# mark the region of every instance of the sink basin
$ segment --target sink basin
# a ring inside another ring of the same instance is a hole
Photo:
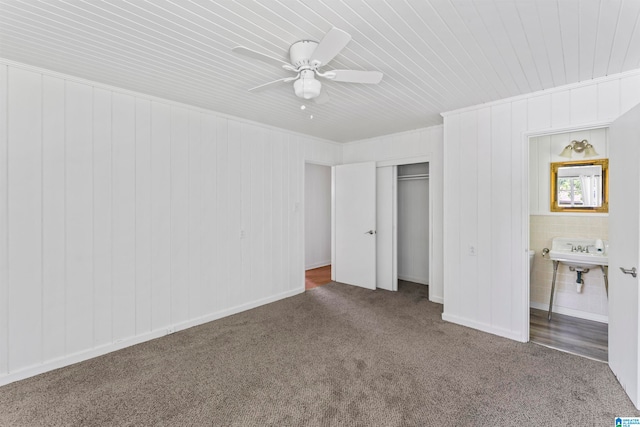
[[[552,242],[552,247],[549,253],[550,260],[559,261],[571,267],[587,269],[596,266],[608,266],[608,242],[604,241],[602,251],[595,250],[596,239],[572,238],[555,237]],[[571,250],[578,247],[583,248],[580,250]],[[587,253],[584,248],[589,248]]]

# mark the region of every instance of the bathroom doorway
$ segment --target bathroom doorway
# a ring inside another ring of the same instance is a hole
[[[554,212],[551,206],[551,180],[555,181],[555,191],[576,204],[584,203],[583,198],[589,197],[587,185],[578,178],[551,176],[551,163],[584,160],[587,153],[588,160],[608,158],[608,128],[601,128],[532,136],[529,139],[529,237],[530,259],[529,294],[530,308],[530,341],[542,345],[604,362],[608,361],[608,303],[603,270],[597,266],[586,271],[576,271],[562,262],[557,263],[555,286],[549,317],[555,262],[551,260],[546,250],[552,248],[553,238],[567,238],[569,243],[582,239],[608,242],[608,213],[580,212]],[[588,141],[594,151],[567,149],[573,141]],[[560,185],[569,185],[566,189]]]

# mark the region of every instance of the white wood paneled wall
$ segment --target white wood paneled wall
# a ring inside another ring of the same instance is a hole
[[[304,291],[303,228],[302,207],[305,160],[329,164],[341,163],[340,145],[226,117],[201,110],[27,67],[0,64],[0,246],[0,385]]]
[[[404,160],[427,156],[429,165],[431,200],[429,213],[432,217],[432,245],[431,262],[429,266],[429,297],[431,301],[443,303],[443,226],[444,222],[442,197],[443,179],[443,126],[435,126],[412,131],[378,137],[344,144],[342,154],[344,163],[351,163],[369,161],[383,162],[388,161],[397,161],[400,165]]]
[[[444,319],[522,341],[528,341],[528,296],[525,292],[528,272],[527,244],[528,226],[527,149],[525,142],[525,134],[559,131],[611,121],[640,102],[640,70],[469,108],[444,114],[444,209],[445,221],[444,260],[445,296]],[[475,257],[468,254],[471,244],[477,249]],[[636,141],[612,141],[611,143],[630,144]]]
[[[331,261],[331,168],[327,166],[307,163],[305,168],[305,269],[311,269],[329,265]]]

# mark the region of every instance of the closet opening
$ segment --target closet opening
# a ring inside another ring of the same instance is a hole
[[[309,163],[305,163],[305,189],[304,210],[305,232],[305,291],[327,284],[331,281],[331,194],[332,178],[330,166]]]
[[[428,286],[429,280],[429,162],[411,164],[397,165],[397,268],[398,290],[410,283]]]

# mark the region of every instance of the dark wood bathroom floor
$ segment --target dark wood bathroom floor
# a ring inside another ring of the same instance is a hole
[[[608,328],[607,324],[554,313],[550,322],[547,319],[547,311],[540,310],[531,308],[530,313],[530,341],[536,343],[604,362],[608,362]]]

